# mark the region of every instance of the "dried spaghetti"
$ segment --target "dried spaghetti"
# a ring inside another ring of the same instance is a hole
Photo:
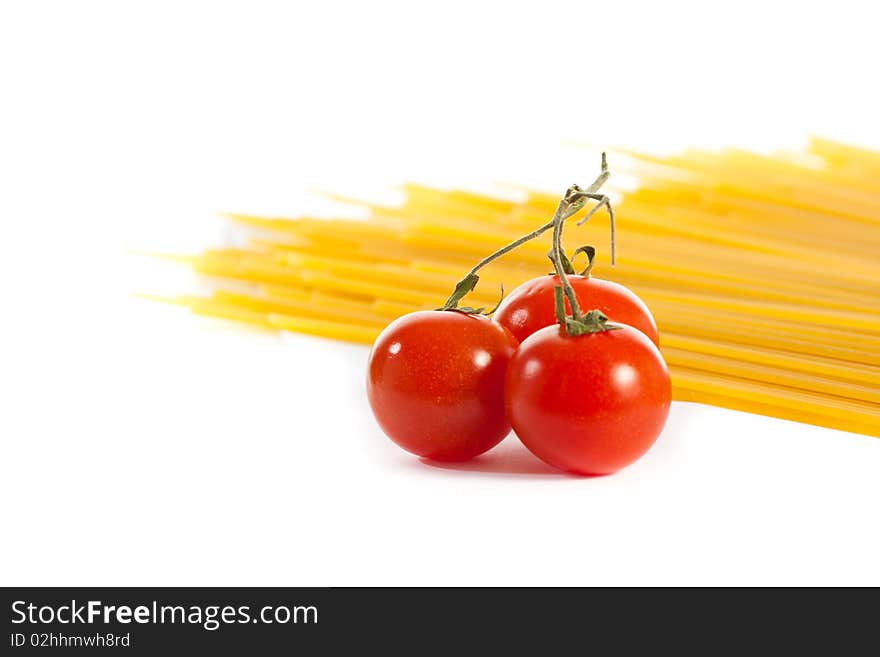
[[[633,289],[651,307],[661,332],[661,347],[672,371],[675,397],[872,435],[880,436],[880,235],[880,153],[815,138],[806,154],[766,156],[732,150],[718,153],[693,151],[665,159],[623,152],[640,184],[618,203],[620,262],[611,270],[607,251],[600,249],[592,274],[617,281]],[[371,205],[368,221],[233,217],[254,233],[246,248],[212,250],[187,260],[199,273],[250,284],[248,291],[230,292],[220,282],[212,296],[175,299],[198,313],[343,340],[370,343],[388,321],[412,310],[438,307],[449,293],[450,284],[482,256],[548,220],[557,205],[558,195],[532,191],[517,202],[473,193],[408,185],[404,204],[394,207]],[[546,240],[535,240],[486,268],[468,304],[494,306],[501,282],[510,288],[548,268]],[[600,212],[590,223],[608,222]]]

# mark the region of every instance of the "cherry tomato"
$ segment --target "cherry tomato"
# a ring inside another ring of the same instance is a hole
[[[442,461],[462,461],[479,455],[497,444],[511,431],[504,410],[504,379],[507,366],[517,347],[517,342],[507,330],[483,316],[456,311],[420,311],[403,316],[386,327],[376,340],[369,358],[367,384],[368,398],[377,421],[386,434],[402,448],[419,456]]]
[[[671,392],[668,369],[657,347],[640,331],[624,325],[619,329],[571,336],[557,324],[539,330],[522,343],[510,363],[506,377],[505,398],[507,413],[516,434],[528,449],[545,462],[558,468],[580,474],[599,475],[612,473],[636,460],[648,450],[661,432],[669,413]]]
[[[579,304],[582,308],[601,310],[611,321],[626,324],[642,331],[659,347],[659,336],[656,324],[648,308],[642,300],[626,287],[610,281],[585,276],[571,275],[567,277],[574,290]],[[503,300],[494,314],[494,319],[505,327],[521,342],[537,331],[556,322],[554,311],[554,287],[561,285],[558,276],[546,275],[526,282],[516,288]],[[566,310],[571,311],[566,299]]]

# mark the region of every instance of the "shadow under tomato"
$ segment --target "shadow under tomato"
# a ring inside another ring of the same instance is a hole
[[[423,458],[419,459],[422,464],[434,468],[465,473],[472,473],[517,476],[533,476],[548,477],[558,479],[578,479],[591,478],[579,476],[559,470],[545,463],[532,455],[514,436],[510,436],[498,446],[486,453],[468,461],[462,462],[444,462]]]

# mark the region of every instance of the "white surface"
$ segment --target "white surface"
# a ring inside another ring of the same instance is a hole
[[[0,218],[0,285],[4,300],[0,348],[0,524],[0,584],[879,584],[880,440],[716,409],[677,403],[661,441],[641,462],[610,478],[581,480],[550,472],[510,440],[467,468],[447,469],[425,465],[392,446],[372,423],[361,388],[366,349],[301,337],[274,337],[130,298],[131,290],[181,288],[191,283],[162,264],[132,259],[128,249],[197,250],[216,234],[215,209],[294,213],[304,208],[303,189],[313,185],[360,192],[407,179],[481,185],[495,180],[523,180],[561,188],[594,170],[581,151],[560,146],[562,138],[663,148],[730,143],[764,148],[799,144],[809,131],[880,146],[873,64],[877,60],[874,18],[837,2],[835,11],[739,6],[731,14],[664,2],[655,9],[626,2],[593,7],[543,2],[538,9],[447,3],[434,8],[260,3],[7,3],[0,10]]]

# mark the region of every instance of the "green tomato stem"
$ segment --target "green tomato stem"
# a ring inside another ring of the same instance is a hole
[[[600,200],[598,207],[604,205],[610,209],[607,198],[596,194],[609,177],[606,155],[602,153],[602,172],[587,189],[583,189],[576,185],[569,187],[551,220],[533,231],[517,239],[479,261],[456,285],[453,291],[440,310],[455,310],[462,299],[475,288],[479,278],[477,272],[496,259],[514,250],[529,241],[538,237],[548,230],[563,222],[578,212],[591,199]],[[586,217],[591,216],[595,209]],[[613,234],[613,219],[612,221],[612,236]],[[585,219],[578,223],[584,223]]]

